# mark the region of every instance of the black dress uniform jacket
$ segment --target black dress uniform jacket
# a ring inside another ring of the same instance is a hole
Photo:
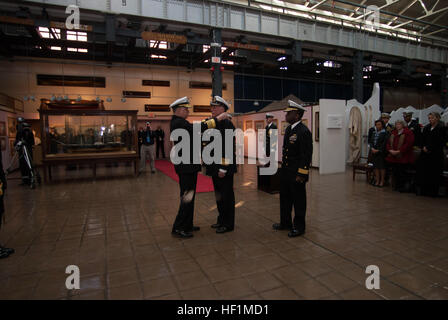
[[[288,126],[285,132],[283,146],[282,169],[286,171],[291,178],[295,179],[296,176],[302,176],[308,182],[309,168],[312,158],[312,135],[308,128],[301,122],[291,129],[292,125]]]
[[[413,132],[414,136],[414,145],[417,146],[421,146],[422,140],[422,131],[420,126],[416,120],[411,120],[411,122],[407,125],[409,129]]]
[[[271,132],[272,134],[271,130],[276,129],[278,129],[275,123],[273,121],[270,126],[268,124],[265,128],[266,132],[266,139],[265,148],[266,156],[270,156],[271,147],[270,146]]]
[[[188,131],[190,138],[190,161],[187,165],[183,163],[175,165],[175,169],[178,174],[184,172],[188,173],[195,172],[199,172],[201,169],[201,164],[193,164],[193,124],[187,121],[186,119],[173,115],[170,124],[170,131],[172,132],[177,129],[184,129]],[[201,132],[202,132],[210,128],[216,128],[217,122],[216,117],[208,120],[201,122]],[[181,139],[173,144],[175,145],[181,141]]]
[[[210,176],[217,176],[220,169],[227,170],[226,175],[230,175],[237,172],[236,160],[236,156],[235,137],[233,137],[233,144],[232,161],[226,157],[225,149],[226,141],[226,136],[225,132],[230,129],[230,130],[234,131],[235,127],[230,120],[226,119],[226,120],[221,121],[217,124],[216,129],[219,130],[222,138],[222,158],[221,163],[215,164],[206,165],[206,174]]]

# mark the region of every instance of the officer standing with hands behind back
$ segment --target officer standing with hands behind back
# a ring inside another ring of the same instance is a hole
[[[273,121],[274,120],[274,116],[272,114],[268,113],[266,115],[267,126],[265,128],[266,134],[265,147],[266,157],[270,157],[271,149],[270,141],[272,129],[278,129],[276,125]]]
[[[280,222],[273,225],[273,229],[278,230],[290,230],[288,237],[295,237],[303,235],[305,231],[306,199],[306,190],[305,186],[309,176],[309,170],[312,157],[312,136],[307,126],[302,123],[301,120],[306,109],[293,101],[288,100],[288,107],[283,111],[287,112],[286,117],[286,121],[290,124],[286,129],[284,137],[282,158],[280,200],[280,213],[281,217]],[[293,220],[291,214],[294,205],[295,216]]]

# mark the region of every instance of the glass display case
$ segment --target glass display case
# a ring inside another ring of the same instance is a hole
[[[51,179],[51,165],[66,163],[75,163],[85,161],[114,161],[125,160],[136,161],[138,156],[137,133],[136,127],[137,123],[137,110],[39,110],[40,114],[42,133],[42,142],[43,164],[49,167],[50,177]]]

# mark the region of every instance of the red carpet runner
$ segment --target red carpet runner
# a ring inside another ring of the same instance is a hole
[[[175,171],[174,166],[169,160],[156,160],[155,163],[157,170],[163,173],[169,177],[179,183],[179,178]],[[212,179],[209,177],[199,173],[198,176],[196,191],[198,193],[206,192],[210,192],[214,191]]]

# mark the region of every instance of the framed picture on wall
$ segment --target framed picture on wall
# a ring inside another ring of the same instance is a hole
[[[4,151],[6,150],[7,141],[7,137],[0,137],[0,142],[1,150]]]
[[[11,137],[15,137],[17,132],[17,127],[16,129],[17,123],[17,119],[12,117],[8,117],[8,136]]]
[[[285,133],[286,128],[289,126],[289,123],[285,121],[282,121],[281,124],[281,134],[284,135]]]
[[[253,121],[251,120],[246,120],[245,123],[245,130],[252,129],[253,129]]]
[[[265,121],[263,120],[257,120],[259,121],[255,121],[255,129],[258,133],[258,130],[263,129],[264,129],[265,125]]]
[[[315,133],[315,141],[318,142],[319,142],[319,112],[316,112],[315,115],[315,129],[314,127]]]
[[[2,121],[0,121],[0,136],[5,136],[7,135],[6,130],[6,122]]]

